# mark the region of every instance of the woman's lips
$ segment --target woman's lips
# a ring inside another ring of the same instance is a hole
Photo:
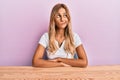
[[[63,25],[67,23],[65,21],[64,23],[60,23],[60,25]]]

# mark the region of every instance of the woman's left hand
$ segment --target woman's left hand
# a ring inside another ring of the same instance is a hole
[[[52,59],[48,61],[60,62],[61,62],[61,58],[58,57],[59,58]]]
[[[58,57],[59,58],[52,59],[48,61],[58,62],[60,63],[65,67],[71,67],[71,66],[62,62],[62,58]]]

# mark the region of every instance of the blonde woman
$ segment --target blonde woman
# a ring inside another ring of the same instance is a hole
[[[72,32],[71,23],[71,19],[68,8],[67,7],[65,4],[59,4],[61,3],[57,4],[53,7],[50,18],[49,31],[43,34],[40,39],[39,43],[33,58],[33,63],[31,64],[35,67],[65,67],[69,66],[76,67],[86,67],[88,64],[86,53],[83,47],[82,43],[78,34]],[[47,60],[43,59],[43,56],[45,52],[46,49],[48,59]],[[75,52],[78,56],[78,58],[76,59],[74,59]]]

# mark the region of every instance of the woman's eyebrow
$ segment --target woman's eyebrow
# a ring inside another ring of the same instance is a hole
[[[62,15],[60,14],[66,15],[68,13],[58,13],[55,15]]]
[[[68,13],[64,12],[61,14],[65,15]]]

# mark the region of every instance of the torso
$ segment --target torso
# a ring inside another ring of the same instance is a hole
[[[55,40],[55,44],[57,45],[58,49],[55,53],[50,53],[47,49],[47,57],[50,59],[59,58],[57,57],[66,58],[73,58],[72,54],[68,53],[66,53],[64,49],[65,39],[62,43],[60,47],[58,41]]]
[[[56,38],[55,43],[58,48],[58,49],[55,53],[51,53],[48,51],[49,43],[49,38],[48,33],[45,33],[40,40],[39,43],[43,45],[46,49],[48,59],[52,59],[60,57],[63,58],[71,58],[71,59],[75,57],[70,53],[68,53],[64,50],[65,40],[66,39],[62,39],[61,38],[60,43]],[[74,33],[74,34],[73,38],[74,36],[75,47],[79,46],[81,43],[82,45],[82,43],[78,34]]]

